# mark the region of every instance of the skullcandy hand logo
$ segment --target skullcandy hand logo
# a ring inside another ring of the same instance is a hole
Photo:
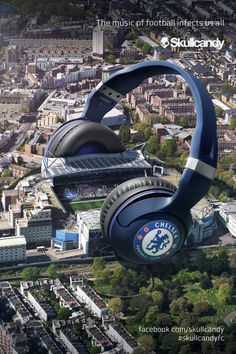
[[[162,37],[161,40],[161,45],[165,48],[167,48],[169,45],[169,41],[168,37]]]

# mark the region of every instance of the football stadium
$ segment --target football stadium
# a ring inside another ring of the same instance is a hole
[[[129,150],[120,153],[108,154],[96,154],[80,155],[64,158],[50,158],[44,159],[42,170],[43,177],[48,179],[57,197],[60,201],[67,211],[83,211],[100,208],[104,200],[111,190],[121,183],[132,178],[152,175],[153,168],[145,158],[141,150]]]

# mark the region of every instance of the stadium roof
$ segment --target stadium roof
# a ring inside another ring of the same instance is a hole
[[[87,172],[98,171],[110,170],[129,169],[150,169],[151,165],[145,160],[143,155],[140,150],[129,150],[121,153],[107,154],[93,154],[83,155],[65,158],[48,158],[46,162],[45,160],[42,167],[42,173],[46,172],[46,177],[53,177],[65,175],[69,175]],[[47,168],[45,170],[45,164],[47,164]]]
[[[79,212],[77,212],[78,214],[79,219],[83,221],[88,227],[90,229],[95,229],[93,230],[100,229],[101,229],[100,220],[100,209],[91,209],[91,210]]]

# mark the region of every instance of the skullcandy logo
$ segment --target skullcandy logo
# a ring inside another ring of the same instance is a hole
[[[161,40],[161,44],[164,48],[168,47],[169,43],[169,41],[168,37],[162,37]]]
[[[163,260],[171,256],[177,249],[180,243],[180,236],[178,231],[174,224],[164,220],[151,222],[145,225],[139,230],[134,239],[134,246],[135,252],[143,258],[147,260],[152,260],[154,261]]]
[[[162,47],[167,48],[170,44],[170,47],[175,48],[194,48],[192,47],[201,48],[207,48],[209,47],[217,49],[217,50],[221,50],[224,44],[224,40],[221,41],[219,38],[213,39],[209,39],[205,40],[201,39],[197,39],[193,37],[187,39],[175,38],[177,37],[170,38],[166,37],[162,37],[160,42],[162,46]]]

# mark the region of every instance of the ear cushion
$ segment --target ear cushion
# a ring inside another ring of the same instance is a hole
[[[63,124],[56,130],[51,138],[47,152],[47,157],[55,157],[55,152],[57,148],[57,147],[64,135],[65,135],[72,129],[76,126],[86,123],[86,121],[78,119],[79,120],[73,120],[69,122],[67,122]]]
[[[161,190],[169,192],[169,194],[173,195],[177,189],[173,184],[161,178],[151,177],[142,177],[138,178],[135,178],[127,181],[121,184],[114,189],[107,197],[102,206],[100,217],[100,221],[102,230],[106,235],[109,223],[111,217],[119,206],[126,200],[136,194],[146,190],[150,190],[160,188]]]
[[[123,147],[118,137],[111,129],[106,126],[99,123],[88,121],[83,121],[83,124],[75,124],[75,122],[71,125],[65,126],[65,129],[58,133],[58,136],[55,136],[55,144],[54,141],[50,150],[50,154],[56,157],[64,157],[76,155],[81,147],[89,143],[95,143],[100,145],[104,148],[107,153],[114,153],[123,151]]]

